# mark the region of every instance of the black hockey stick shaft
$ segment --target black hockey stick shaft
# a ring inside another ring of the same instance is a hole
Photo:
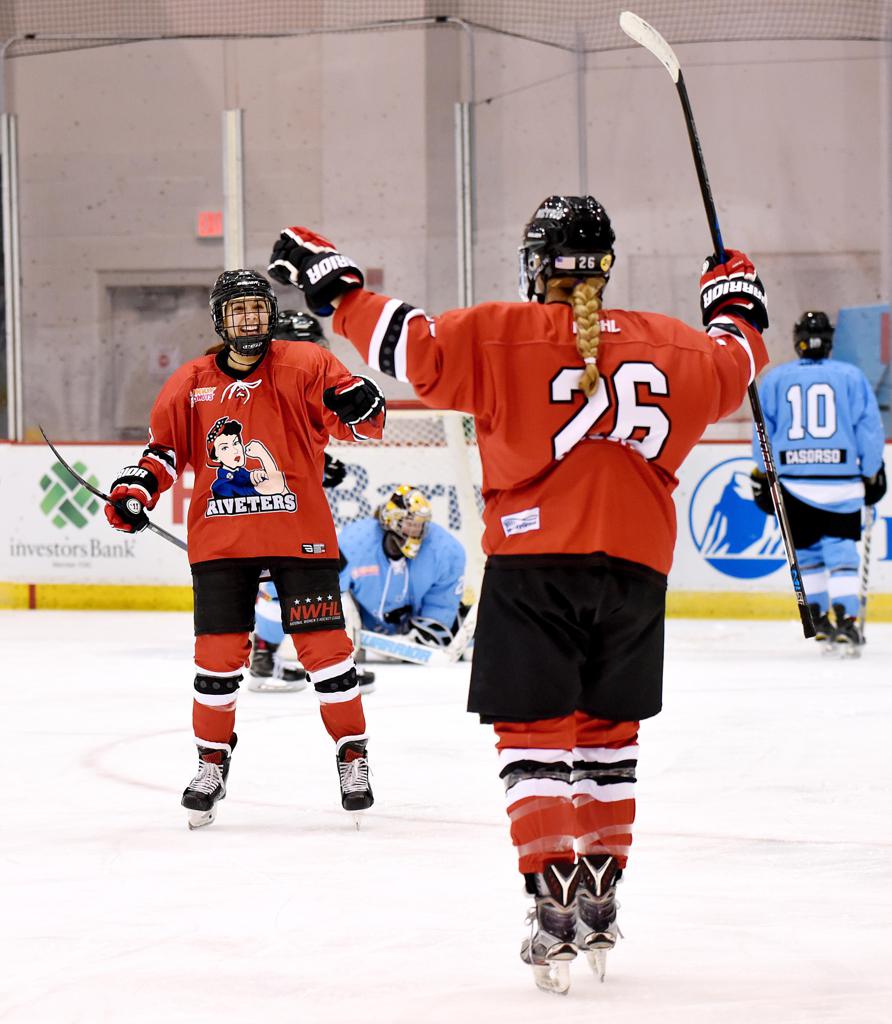
[[[748,386],[747,391],[773,505],[780,528],[804,634],[807,638],[815,636],[815,629],[802,580],[791,532],[765,422],[757,386],[753,380]],[[683,111],[704,206],[709,224],[715,256],[718,262],[724,262],[725,252],[716,209],[705,166],[705,162],[683,76],[680,70],[676,85]]]
[[[715,204],[706,169],[703,154],[682,72],[677,57],[660,34],[642,19],[630,12],[624,12],[620,18],[621,27],[635,41],[646,48],[663,63],[675,83],[682,108],[716,259],[719,263],[724,261],[725,252]],[[807,638],[815,636],[815,628],[809,608],[773,457],[757,388],[754,381],[748,385],[747,391],[773,506],[779,525],[804,634]]]
[[[100,499],[116,508],[123,515],[127,510],[124,501],[111,501],[110,496],[95,487],[86,480],[68,463],[49,439],[41,426],[38,427],[46,443],[52,451],[58,461],[68,473],[90,492]],[[147,521],[147,528],[182,550],[187,551],[187,544],[179,538],[160,527],[150,521]]]

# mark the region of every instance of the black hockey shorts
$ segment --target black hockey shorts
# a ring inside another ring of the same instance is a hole
[[[531,721],[565,716],[579,709],[592,716],[615,721],[636,721],[656,715],[661,710],[666,578],[647,567],[606,555],[490,556],[486,565],[479,604],[468,708],[484,721]]]
[[[336,559],[273,558],[269,559],[222,559],[192,565],[195,635],[251,632],[254,628],[256,602],[261,571],[268,569],[278,592],[282,613],[282,628],[289,633],[326,629],[345,628],[339,586],[338,563]]]
[[[811,547],[824,537],[830,537],[859,540],[861,536],[861,511],[846,513],[833,512],[813,506],[796,498],[781,484],[786,511],[794,547],[799,550]]]

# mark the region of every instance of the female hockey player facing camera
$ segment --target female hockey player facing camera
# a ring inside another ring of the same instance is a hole
[[[532,904],[530,934],[520,949],[540,988],[564,993],[569,988],[569,964],[582,950],[600,977],[617,936],[615,889],[630,851],[639,722],[661,709],[665,588],[677,532],[672,494],[677,469],[708,425],[735,410],[767,358],[761,335],[768,322],[762,285],[746,255],[728,250],[724,264],[708,259],[699,283],[704,333],[663,315],[602,308],[602,296],[614,263],[614,233],[605,209],[593,197],[553,196],[542,202],[525,228],[520,252],[522,304],[493,302],[428,318],[421,309],[364,290],[361,271],[326,239],[300,226],[284,230],[273,250],[269,274],[303,289],[310,310],[325,315],[337,307],[333,329],[351,341],[371,367],[410,382],[424,403],[474,414],[484,476],[486,569],[482,586],[468,708],[494,727],[513,841]]]
[[[367,735],[350,642],[345,631],[338,586],[338,548],[331,513],[323,491],[323,449],[330,435],[349,441],[382,436],[385,412],[383,394],[373,381],[353,375],[323,347],[272,340],[278,303],[266,279],[248,270],[232,270],[220,275],[209,297],[215,330],[225,343],[222,350],[185,363],[164,385],[152,409],[148,444],[137,465],[125,468],[112,484],[106,514],[112,527],[129,533],[144,529],[150,511],[188,463],[196,471],[187,527],[194,596],[195,662],[193,725],[199,758],[198,771],[181,798],[192,828],[210,824],[224,795],[233,748],[236,699],[250,650],[249,640],[260,573],[268,568],[281,596],[283,628],[290,634],[319,698],[323,723],[335,742],[343,808],[360,812],[374,802],[368,780]]]

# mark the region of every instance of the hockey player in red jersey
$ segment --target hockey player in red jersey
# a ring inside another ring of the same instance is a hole
[[[225,347],[183,365],[165,383],[152,409],[148,444],[137,465],[125,468],[112,484],[105,514],[114,528],[130,533],[146,528],[147,514],[188,464],[194,468],[195,479],[188,517],[188,550],[194,587],[195,663],[193,726],[199,757],[198,772],[182,795],[192,828],[212,823],[223,797],[236,736],[234,729],[237,694],[248,658],[260,572],[268,569],[281,598],[283,628],[291,637],[318,695],[323,723],[335,742],[343,808],[353,812],[364,810],[374,802],[368,780],[366,726],[350,641],[345,631],[338,580],[338,547],[332,516],[322,488],[324,449],[330,435],[346,441],[382,437],[385,413],[384,396],[373,380],[351,374],[327,349],[272,339],[278,303],[266,279],[248,270],[232,270],[220,275],[209,297],[214,326]]]
[[[430,318],[421,309],[362,289],[362,273],[326,239],[298,226],[283,231],[273,250],[269,274],[302,288],[311,309],[337,305],[333,329],[351,341],[370,366],[412,383],[422,402],[474,414],[483,473],[486,566],[479,608],[468,708],[495,729],[513,842],[533,905],[531,934],[520,950],[541,989],[564,992],[569,988],[569,964],[582,950],[600,977],[617,936],[615,891],[631,845],[639,721],[661,710],[665,589],[677,533],[672,492],[679,466],[709,424],[734,411],[767,358],[761,335],[768,323],[762,286],[748,257],[729,250],[722,265],[709,258],[699,282],[704,333],[663,315],[601,307],[615,257],[613,230],[604,208],[593,197],[553,196],[542,202],[525,229],[520,254],[523,304],[492,302]],[[342,297],[329,303],[331,277],[340,277]],[[329,286],[318,303],[315,288]]]

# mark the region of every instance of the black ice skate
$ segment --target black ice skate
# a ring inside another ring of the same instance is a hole
[[[821,646],[826,654],[829,649],[831,640],[835,631],[828,614],[825,612],[822,613],[820,607],[817,603],[809,603],[809,609],[815,628],[815,641]]]
[[[336,756],[340,784],[342,807],[353,814],[357,829],[360,827],[359,815],[373,805],[374,799],[369,780],[369,766],[367,754],[367,736],[347,736],[338,741]]]
[[[846,616],[844,606],[840,604],[834,604],[833,608],[837,623],[837,626],[832,638],[832,642],[835,653],[843,657],[860,657],[864,640],[855,617]]]
[[[369,670],[357,668],[356,673],[360,694],[366,695],[375,691],[375,673]]]
[[[617,912],[619,905],[616,900],[616,884],[621,879],[622,871],[613,857],[605,854],[581,856],[578,866],[579,875],[576,905],[577,911],[577,940],[579,949],[584,951],[592,970],[603,983],[605,977],[607,952],[614,948],[617,939],[621,934],[616,923]]]
[[[520,958],[532,967],[535,984],[544,991],[566,995],[570,985],[570,963],[577,956],[576,935],[576,897],[579,878],[579,866],[568,862],[551,862],[540,872],[525,875],[527,890],[535,899],[534,906],[529,910],[530,936],[522,942]]]
[[[237,737],[234,732],[229,741],[230,749],[229,753],[223,750],[198,746],[199,762],[198,772],[184,791],[181,803],[188,810],[188,827],[192,830],[211,824],[216,818],[216,803],[226,797],[226,785],[232,753],[237,743]]]
[[[247,683],[248,689],[254,692],[298,692],[307,688],[306,671],[295,661],[289,661],[282,658],[279,651],[279,646],[255,636]]]

